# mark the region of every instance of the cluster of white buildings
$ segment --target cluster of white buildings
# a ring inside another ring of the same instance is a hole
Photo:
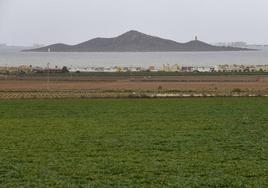
[[[0,74],[5,74],[16,73],[21,72],[28,73],[32,72],[33,68],[32,70],[32,67],[24,65],[22,65],[17,67],[15,66],[0,66]]]
[[[154,65],[146,67],[136,66],[121,66],[103,67],[73,67],[69,68],[69,71],[72,72],[180,72],[182,67],[176,64],[175,65],[171,65],[167,64],[168,65],[163,65],[162,67],[152,66]]]
[[[248,47],[248,44],[245,42],[240,41],[236,42],[225,42],[215,43],[211,45],[220,46],[231,47],[246,48]]]
[[[171,64],[165,64],[160,67],[154,66],[143,67],[137,66],[119,66],[105,67],[99,66],[91,67],[93,66],[85,67],[70,67],[72,68],[65,67],[61,68],[57,67],[51,68],[45,67],[47,68],[38,67],[26,66],[24,65],[16,67],[10,67],[6,66],[2,67],[0,65],[0,74],[13,73],[20,72],[27,73],[34,72],[38,73],[51,72],[57,73],[66,72],[268,72],[268,65],[238,65],[234,64],[232,65],[224,64],[226,65],[208,66],[181,66],[177,64],[169,65]]]
[[[169,65],[171,64],[165,64],[160,67],[154,66],[150,66],[146,68],[145,67],[133,66],[124,66],[102,67],[75,67],[69,68],[70,73],[71,72],[268,72],[268,65],[235,65],[237,64],[232,65],[228,65],[206,66],[181,66],[177,64]]]
[[[268,65],[235,65],[237,64],[231,65],[227,65],[228,64],[224,65],[220,65],[216,66],[215,67],[214,71],[217,72],[268,72]]]
[[[95,66],[93,67],[90,66],[86,67],[72,67],[68,69],[70,73],[71,72],[139,72],[146,71],[146,69],[141,67],[129,66],[131,67],[119,66],[108,67],[100,66]]]

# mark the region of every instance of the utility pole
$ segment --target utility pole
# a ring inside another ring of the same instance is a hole
[[[51,89],[49,88],[50,80],[50,64],[48,61],[47,66],[47,90]],[[49,47],[48,49],[48,55],[49,55],[51,50],[50,49]]]
[[[50,63],[47,63],[47,88],[49,91],[50,77]]]
[[[8,65],[6,63],[6,69],[5,80],[7,80],[8,76]]]
[[[69,71],[71,76],[71,81],[73,78],[72,71]],[[72,66],[71,64],[71,68],[72,70]]]

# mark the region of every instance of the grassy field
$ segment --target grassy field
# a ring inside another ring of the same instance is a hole
[[[188,99],[120,99],[88,100],[84,99],[62,100],[0,100],[0,187],[102,187],[261,187],[268,187],[268,98],[192,98]]]

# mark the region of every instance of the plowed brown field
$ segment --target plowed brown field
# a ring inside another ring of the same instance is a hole
[[[74,78],[58,77],[50,78],[49,82],[45,77],[21,78],[11,77],[6,80],[3,78],[0,79],[0,99],[23,98],[113,98],[144,97],[187,97],[218,96],[268,96],[268,77],[264,76],[177,76],[155,77],[75,77]]]
[[[268,77],[264,76],[184,76],[178,77],[172,76],[170,77],[90,77],[66,78],[50,78],[49,84],[46,78],[30,78],[20,79],[12,78],[7,80],[1,79],[0,82],[0,90],[31,90],[54,89],[60,90],[73,89],[90,89],[113,90],[120,90],[124,89],[129,90],[148,90],[153,89],[182,90],[192,90],[201,91],[214,89],[221,90],[245,89],[254,90],[268,90]]]

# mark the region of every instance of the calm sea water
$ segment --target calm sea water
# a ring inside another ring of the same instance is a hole
[[[45,67],[49,61],[51,66],[85,67],[90,66],[103,66],[107,67],[114,66],[139,66],[146,67],[151,65],[160,66],[164,64],[177,64],[181,65],[204,66],[212,66],[222,64],[250,64],[254,65],[259,64],[268,64],[268,48],[264,48],[259,51],[231,52],[178,52],[144,53],[52,53],[20,52],[20,49],[0,49],[0,66],[7,66],[29,65]]]

